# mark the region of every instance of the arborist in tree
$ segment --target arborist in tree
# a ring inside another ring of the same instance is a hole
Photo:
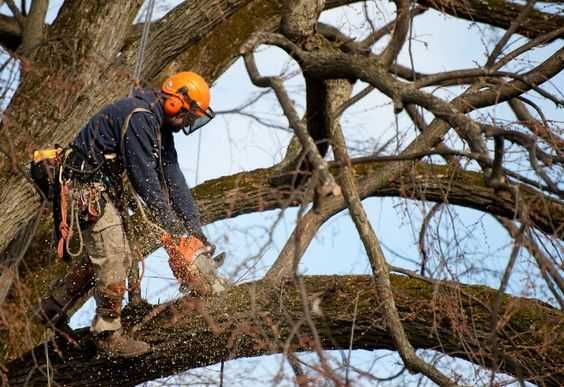
[[[150,350],[149,345],[122,334],[120,317],[122,301],[126,290],[126,278],[132,262],[130,246],[126,234],[128,204],[124,199],[124,185],[130,185],[137,200],[136,211],[144,212],[143,207],[147,207],[149,223],[160,230],[161,240],[169,256],[169,264],[182,289],[200,295],[223,291],[223,281],[215,275],[215,262],[211,259],[214,248],[202,232],[199,213],[178,163],[173,134],[183,130],[187,135],[197,130],[214,118],[214,111],[209,107],[210,95],[208,84],[202,77],[192,72],[181,72],[165,80],[160,90],[138,89],[130,96],[105,107],[88,121],[68,148],[55,152],[60,166],[55,171],[55,216],[59,238],[59,254],[78,255],[68,243],[71,235],[83,242],[88,255],[75,264],[65,277],[58,280],[51,288],[50,294],[42,300],[38,312],[40,321],[57,329],[67,326],[67,311],[93,287],[96,311],[91,327],[98,350],[108,355],[128,357],[140,355]],[[43,158],[36,155],[35,166]]]

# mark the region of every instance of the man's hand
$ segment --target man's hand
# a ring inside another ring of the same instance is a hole
[[[184,237],[174,237],[165,232],[161,237],[161,241],[169,256],[169,265],[175,277],[180,283],[182,288],[189,289],[199,295],[204,296],[210,294],[212,290],[200,271],[197,265],[193,264],[195,259],[200,257],[204,257],[209,260],[214,250],[213,246],[206,244],[201,240],[194,236]]]

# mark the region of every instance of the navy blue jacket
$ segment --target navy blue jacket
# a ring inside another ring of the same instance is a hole
[[[86,156],[89,164],[95,168],[105,162],[104,154],[118,154],[119,169],[125,168],[133,187],[149,209],[154,218],[164,229],[173,234],[195,233],[201,234],[200,215],[192,197],[191,192],[180,169],[174,144],[173,133],[164,123],[164,114],[159,94],[154,89],[140,89],[135,91],[132,97],[126,98],[106,106],[89,120],[71,144]],[[124,155],[121,150],[121,129],[127,117],[136,108],[145,108],[151,112],[137,112],[132,115],[125,136]],[[157,137],[159,132],[161,136],[160,161]],[[166,183],[166,187],[161,187],[161,180]],[[162,177],[160,163],[162,163],[163,176]]]

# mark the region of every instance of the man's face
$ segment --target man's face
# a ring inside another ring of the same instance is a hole
[[[194,119],[193,115],[183,109],[179,113],[174,116],[165,116],[165,122],[171,129],[175,134],[184,128],[189,126],[193,123]]]

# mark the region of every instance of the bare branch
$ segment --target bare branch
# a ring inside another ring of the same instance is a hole
[[[371,226],[361,202],[353,176],[349,157],[347,153],[345,140],[338,124],[333,124],[332,129],[332,139],[334,152],[337,160],[342,164],[340,181],[344,196],[352,219],[362,240],[368,256],[374,277],[376,290],[383,305],[387,328],[390,332],[401,357],[405,365],[409,370],[422,373],[441,386],[449,386],[455,384],[438,370],[425,362],[417,356],[411,344],[408,339],[398,313],[392,292],[387,263],[377,238]]]
[[[352,106],[371,93],[374,89],[373,85],[369,85],[341,105],[335,111],[332,118],[336,119],[344,113],[348,108]]]
[[[365,47],[370,47],[380,40],[382,38],[393,31],[396,21],[397,20],[393,20],[385,25],[379,29],[372,32],[359,43]],[[411,9],[410,14],[410,19],[423,13],[428,9],[424,7],[416,6]]]
[[[541,35],[532,40],[531,40],[507,54],[491,67],[492,70],[496,70],[502,67],[509,62],[524,53],[533,48],[548,42],[555,37],[564,35],[564,27],[559,27],[554,30],[550,31],[543,35]]]
[[[470,69],[466,70],[457,70],[435,74],[427,75],[420,79],[414,83],[415,87],[419,88],[434,85],[444,85],[453,84],[450,81],[456,80],[457,84],[461,84],[459,80],[463,79],[486,78],[486,80],[490,77],[510,77],[521,81],[529,87],[548,99],[552,101],[557,105],[564,106],[564,100],[547,92],[538,86],[529,82],[526,77],[512,72],[498,71],[493,72],[486,69]]]
[[[520,12],[517,18],[511,22],[509,27],[493,49],[486,63],[485,67],[490,67],[494,62],[501,52],[511,37],[518,27],[522,25],[525,19],[530,12],[533,8],[537,0],[527,0],[527,4]]]
[[[405,106],[405,109],[412,121],[419,130],[419,131],[424,132],[428,126],[423,116],[417,111],[417,107],[415,105],[409,104]],[[446,162],[458,165],[458,160],[454,156],[451,149],[442,142],[435,146],[436,151],[442,156],[443,156]]]
[[[497,294],[492,303],[491,312],[491,335],[490,333],[491,346],[493,349],[493,362],[495,366],[491,374],[490,384],[493,384],[495,374],[499,366],[500,358],[499,360],[500,354],[498,348],[498,324],[500,316],[499,311],[501,304],[503,294],[505,291],[514,267],[518,255],[522,245],[523,236],[525,232],[526,226],[522,224],[514,240],[514,244],[507,264],[499,286]]]
[[[25,19],[25,23],[23,31],[22,45],[19,47],[24,54],[28,54],[41,43],[43,35],[43,30],[45,17],[49,6],[49,0],[34,0],[31,4],[31,8],[29,14]]]
[[[307,154],[308,158],[318,172],[321,179],[319,189],[323,197],[329,194],[338,196],[340,194],[339,189],[328,169],[327,163],[321,156],[316,145],[307,130],[305,126],[298,116],[289,97],[284,89],[282,80],[277,77],[264,77],[260,76],[253,57],[252,53],[244,53],[245,64],[250,77],[253,83],[259,87],[269,87],[273,88],[280,104],[289,122],[290,127],[293,128]]]
[[[442,207],[444,203],[436,203],[431,209],[425,216],[422,223],[419,233],[419,241],[418,245],[421,258],[421,264],[420,275],[425,277],[426,265],[428,261],[428,257],[427,250],[425,244],[425,238],[430,222],[432,218]]]
[[[20,27],[20,28],[24,29],[25,27],[25,18],[15,3],[14,0],[5,0],[6,3],[14,16]]]
[[[495,2],[476,0],[454,1],[448,0],[417,0],[417,3],[458,18],[464,19],[474,22],[480,22],[504,29],[510,28],[511,24],[521,13],[525,6],[509,1],[497,1]],[[516,32],[530,38],[535,38],[539,36],[555,30],[564,25],[564,17],[559,14],[552,14],[534,10],[529,13],[525,21],[517,28]],[[562,38],[564,35],[562,32],[551,39]]]
[[[524,242],[523,243],[529,253],[535,260],[539,269],[557,302],[558,302],[562,310],[564,308],[564,280],[555,266],[551,261],[541,250],[533,238],[530,230],[523,235]],[[512,221],[501,217],[495,217],[504,227],[513,239],[517,238],[519,234],[519,231]],[[559,288],[555,289],[551,286],[553,281]]]
[[[564,152],[564,138],[562,138],[548,128],[548,124],[541,109],[531,101],[520,96],[519,99],[512,99],[508,101],[509,104],[516,116],[524,126],[528,128],[535,136],[539,136],[541,138],[552,147],[560,154]],[[524,104],[524,102],[532,106],[537,112],[543,121],[541,123],[531,115]]]
[[[411,21],[410,2],[409,0],[395,0],[396,6],[396,18],[394,26],[394,31],[388,45],[381,54],[381,62],[384,67],[387,68],[395,61],[406,39],[409,30],[409,26]]]

